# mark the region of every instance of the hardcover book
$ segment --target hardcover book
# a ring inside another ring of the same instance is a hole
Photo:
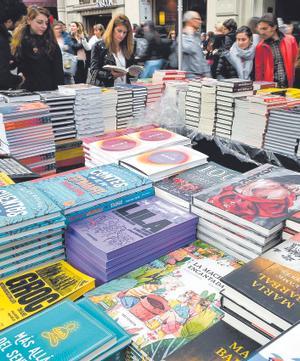
[[[223,286],[219,279],[239,266],[238,262],[217,249],[199,241],[197,241],[189,246],[170,253],[120,278],[103,285],[86,295],[91,301],[97,304],[124,328],[133,338],[133,345],[137,353],[142,357],[156,361],[164,359],[180,347],[187,343],[218,321],[221,317],[219,292]]]
[[[207,156],[204,154],[190,148],[180,145],[166,148],[163,148],[128,158],[120,162],[123,165],[136,172],[149,176],[154,181],[158,181],[166,177],[177,173],[180,171],[189,169],[193,167],[207,163]]]
[[[207,162],[209,163],[182,172],[178,174],[165,179],[155,184],[155,190],[157,195],[164,198],[177,203],[188,208],[192,200],[192,196],[216,184],[221,183],[228,179],[230,179],[239,174],[238,172],[234,171],[213,162]]]
[[[252,355],[254,351],[260,347],[260,344],[259,344],[221,320],[212,326],[192,341],[176,351],[172,355],[165,360],[170,361],[180,361],[184,360],[201,361],[206,361],[239,360],[247,359]]]
[[[68,300],[66,300],[18,324],[1,333],[1,342],[4,343],[0,348],[1,356],[1,360],[11,360],[13,356],[24,360],[37,359],[63,361],[91,360],[98,356],[115,343],[115,336],[108,329],[77,305]]]
[[[299,208],[300,196],[299,188],[300,180],[300,174],[283,168],[265,164],[224,183],[210,188],[193,197],[193,204],[197,207],[211,212],[220,215],[236,224],[244,226],[257,232],[264,236],[268,236],[283,228],[283,222],[288,218],[289,214]]]
[[[67,297],[72,300],[77,299],[85,293],[93,288],[95,284],[94,279],[80,272],[64,261],[50,263],[44,266],[35,268],[1,280],[0,283],[0,331],[38,312]],[[35,292],[38,288],[39,292]]]
[[[299,241],[291,239],[283,242],[247,264],[240,269],[222,278],[222,280],[225,284],[224,295],[256,315],[267,323],[275,325],[279,329],[284,330],[300,320],[300,300],[299,296],[300,272],[300,256]]]

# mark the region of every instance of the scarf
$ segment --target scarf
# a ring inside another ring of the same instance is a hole
[[[239,78],[247,80],[251,78],[250,77],[253,67],[253,62],[255,54],[255,46],[253,45],[246,49],[242,49],[238,47],[236,41],[232,46],[229,51],[228,51],[224,54],[226,58],[235,69],[237,72]]]

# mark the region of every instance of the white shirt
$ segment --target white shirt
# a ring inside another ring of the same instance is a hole
[[[116,66],[126,68],[126,60],[122,52],[120,50],[117,54],[113,53],[114,58],[116,62]],[[116,78],[114,82],[114,85],[122,84],[126,84],[126,75],[124,75],[124,76]]]

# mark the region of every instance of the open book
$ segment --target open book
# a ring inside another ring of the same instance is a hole
[[[130,67],[126,68],[121,67],[114,65],[105,65],[104,64],[103,69],[111,71],[119,72],[125,74],[129,73],[130,75],[135,76],[139,75],[143,70],[144,68],[143,66],[135,65],[131,65]]]

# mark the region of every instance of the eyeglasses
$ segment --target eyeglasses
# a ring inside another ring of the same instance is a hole
[[[193,18],[193,19],[201,21],[203,19],[199,18]]]

